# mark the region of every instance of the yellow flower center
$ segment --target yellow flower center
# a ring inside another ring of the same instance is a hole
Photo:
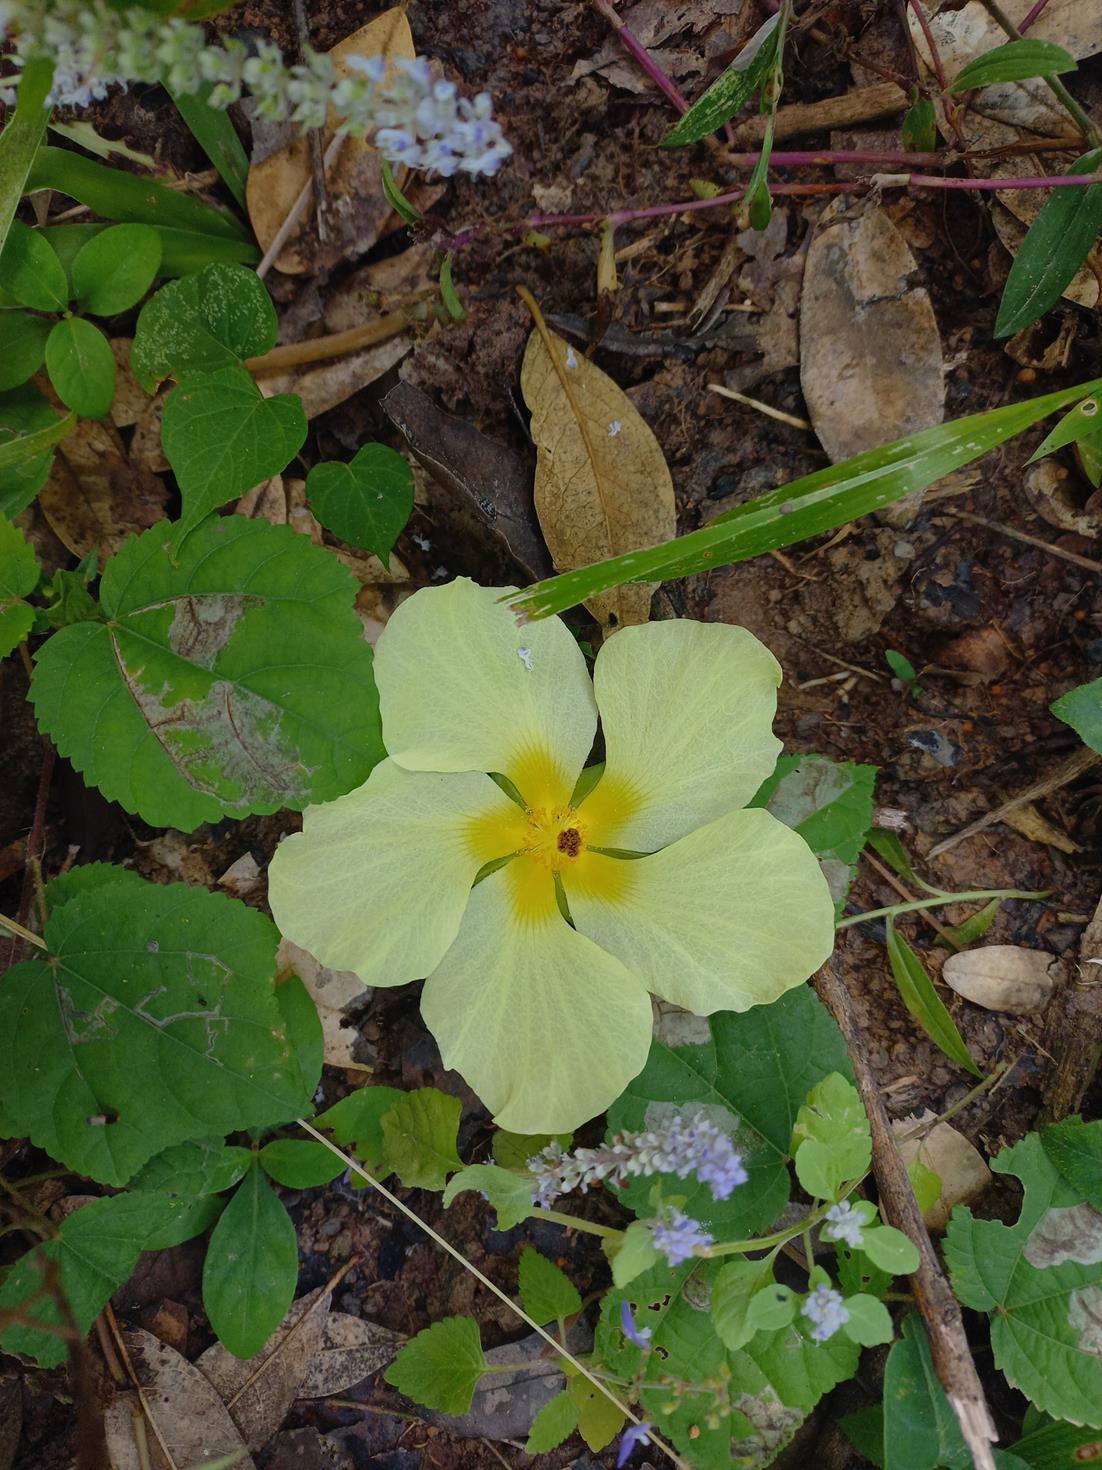
[[[570,866],[586,848],[586,827],[576,811],[569,807],[528,809],[526,834],[521,853],[534,858],[552,872],[560,871]]]

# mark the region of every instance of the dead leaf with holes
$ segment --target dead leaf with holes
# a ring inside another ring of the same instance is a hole
[[[331,204],[326,216],[328,239],[319,243],[312,220],[307,220],[292,236],[277,259],[276,268],[287,273],[300,274],[331,266],[350,256],[363,255],[375,242],[394,213],[383,192],[380,156],[366,140],[346,136],[327,172]],[[253,163],[247,179],[246,201],[252,227],[262,248],[267,250],[312,176],[309,138],[297,135],[289,144],[262,160]],[[391,62],[396,58],[414,59],[416,52],[404,6],[394,6],[340,42],[329,53],[340,79],[350,74],[349,58],[382,56]],[[332,114],[323,137],[323,148],[328,148],[338,122]]]
[[[326,1319],[320,1347],[311,1360],[297,1391],[298,1398],[322,1398],[342,1393],[390,1363],[406,1340],[402,1335],[366,1319],[339,1312],[331,1312]]]
[[[529,338],[522,367],[521,388],[531,413],[531,431],[537,450],[534,497],[540,525],[557,569],[570,570],[667,541],[677,533],[672,478],[657,439],[624,392],[607,375],[541,322]],[[655,582],[628,584],[590,599],[586,604],[601,624],[610,627],[647,622]]]
[[[96,545],[101,565],[133,534],[140,533],[164,517],[168,494],[162,481],[150,469],[133,461],[127,454],[118,430],[109,422],[81,419],[58,447],[48,479],[39,494],[38,503],[52,530],[69,551],[81,558]]]
[[[170,1347],[145,1330],[124,1331],[123,1339],[144,1395],[147,1418],[135,1391],[117,1394],[104,1409],[104,1429],[112,1470],[177,1470],[181,1467],[200,1466],[234,1453],[242,1456],[236,1463],[240,1470],[256,1470],[245,1444],[219,1394],[201,1371]],[[143,1418],[148,1455],[137,1447],[134,1425]]]
[[[994,944],[950,955],[942,967],[942,978],[954,991],[968,1000],[989,1010],[1015,1014],[1033,1014],[1045,1008],[1064,976],[1063,965],[1058,957],[1048,952],[1011,945]]]
[[[967,107],[958,107],[955,123],[970,151],[1012,148],[1033,137],[1066,138],[1073,125],[1043,78],[1034,78],[985,87],[969,95]],[[960,10],[943,9],[928,20],[942,64],[950,81],[968,62],[1006,42],[1007,37],[979,0],[971,0]],[[1102,6],[1077,0],[1050,0],[1029,29],[1029,39],[1056,43],[1080,61],[1102,51]],[[1040,190],[1000,190],[989,200],[992,223],[1009,255],[1015,255],[1048,195]],[[1083,146],[1066,153],[1017,153],[977,160],[984,174],[996,178],[1033,177],[1064,172]],[[1102,253],[1094,249],[1062,295],[1083,307],[1099,304]],[[911,9],[907,18],[919,60],[928,77],[934,74],[928,43]],[[1032,0],[1005,0],[1004,11],[1012,22],[1019,25],[1031,8]],[[956,142],[956,135],[939,104],[938,125],[945,139]],[[1077,80],[1068,77],[1073,93]]]
[[[800,309],[801,386],[816,434],[834,463],[941,422],[944,414],[944,369],[941,339],[928,291],[914,279],[919,268],[906,242],[882,208],[837,203],[822,214],[808,250]]]
[[[242,1437],[253,1451],[261,1449],[281,1427],[294,1400],[300,1395],[300,1387],[322,1348],[332,1295],[320,1288],[294,1302],[283,1322],[257,1356],[244,1360],[234,1357],[217,1341],[200,1356],[195,1365],[219,1394]]]

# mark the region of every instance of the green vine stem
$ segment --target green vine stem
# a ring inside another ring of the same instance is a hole
[[[890,917],[954,903],[985,901],[992,899],[1015,899],[1036,900],[1046,898],[1052,890],[1030,891],[1004,889],[1000,890],[978,890],[955,893],[943,893],[934,897],[877,908],[846,917],[837,922],[836,930],[841,931],[860,923],[880,918]]]

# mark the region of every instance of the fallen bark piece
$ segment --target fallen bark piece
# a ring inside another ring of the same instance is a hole
[[[1014,1014],[1032,1014],[1045,1008],[1063,978],[1063,967],[1058,957],[1047,952],[1010,945],[987,945],[948,956],[942,969],[942,978],[956,993],[986,1009]]]

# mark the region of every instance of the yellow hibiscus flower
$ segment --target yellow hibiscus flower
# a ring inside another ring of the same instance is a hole
[[[558,618],[520,626],[492,590],[463,579],[419,592],[399,607],[379,640],[375,663],[387,758],[356,791],[305,812],[303,831],[283,841],[270,866],[271,911],[284,934],[332,968],[354,971],[368,986],[394,986],[425,978],[421,1009],[447,1066],[459,1070],[505,1128],[526,1134],[567,1131],[605,1110],[646,1063],[652,1029],[651,993],[701,1015],[766,1003],[807,979],[832,951],[835,911],[818,863],[803,840],[764,810],[742,810],[774,767],[781,746],[771,729],[781,671],[770,652],[744,628],[677,620],[621,629],[600,650],[591,682],[583,653]],[[606,766],[584,770],[601,717]]]

